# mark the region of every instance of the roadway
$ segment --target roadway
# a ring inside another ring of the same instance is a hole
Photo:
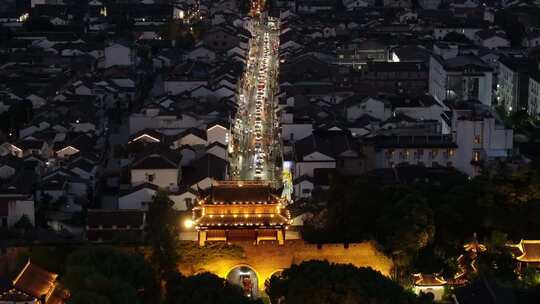
[[[251,44],[246,70],[243,79],[241,94],[239,98],[239,109],[235,121],[233,134],[235,147],[232,159],[232,179],[252,180],[256,179],[267,180],[274,180],[280,165],[276,163],[276,155],[280,154],[277,129],[279,125],[275,113],[275,94],[277,87],[278,59],[279,32],[264,21],[260,21],[256,24]]]

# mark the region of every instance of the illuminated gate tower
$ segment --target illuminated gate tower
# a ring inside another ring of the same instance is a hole
[[[291,220],[289,211],[284,207],[285,201],[274,193],[269,183],[264,181],[221,181],[214,182],[208,194],[201,199],[193,210],[193,221],[198,233],[198,241],[200,246],[204,246],[206,241],[252,241],[256,244],[264,240],[277,241],[281,246],[284,242],[285,232]]]

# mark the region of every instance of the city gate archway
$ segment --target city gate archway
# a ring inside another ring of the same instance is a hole
[[[240,286],[243,290],[245,295],[249,297],[256,298],[260,296],[259,289],[259,277],[257,273],[254,268],[246,264],[239,264],[230,269],[227,274],[226,278],[229,283]]]

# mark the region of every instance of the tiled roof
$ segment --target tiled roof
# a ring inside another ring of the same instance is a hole
[[[37,299],[38,299],[43,295],[47,295],[52,292],[58,275],[50,272],[28,261],[24,268],[14,280],[14,287],[18,290],[23,292]]]
[[[233,186],[219,186],[213,185],[210,194],[207,200],[208,203],[229,204],[236,202],[253,202],[276,203],[275,198],[272,194],[271,189],[268,185],[255,185]]]
[[[179,168],[179,159],[181,158],[181,154],[176,155],[174,160],[173,158],[163,154],[159,154],[155,153],[157,154],[152,154],[145,156],[133,164],[132,169],[175,169]]]
[[[319,152],[331,157],[336,158],[342,153],[349,150],[355,151],[359,151],[357,146],[350,136],[349,132],[341,131],[318,131],[307,137],[300,140],[295,143],[294,147],[297,159],[301,160],[306,156],[314,152]]]
[[[161,140],[162,142],[164,137],[163,134],[155,130],[151,129],[144,129],[137,132],[130,136],[128,142],[137,141],[142,137],[140,136],[149,136],[158,140],[161,142]]]
[[[523,240],[516,246],[520,249],[521,255],[517,255],[516,258],[518,261],[527,262],[540,262],[540,240]]]
[[[44,143],[43,141],[35,140],[28,139],[27,141],[26,139],[21,141],[20,141],[13,145],[22,150],[31,149],[40,149],[43,147]]]
[[[183,168],[182,178],[181,183],[187,186],[191,186],[203,180],[208,177],[217,180],[221,180],[225,179],[228,162],[212,154],[208,153],[203,156],[190,163],[189,166]]]

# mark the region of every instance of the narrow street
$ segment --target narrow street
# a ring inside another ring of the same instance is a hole
[[[254,36],[250,44],[250,50],[239,101],[239,107],[233,132],[235,146],[232,162],[232,172],[233,179],[248,180],[273,180],[278,177],[280,164],[276,161],[281,152],[279,143],[278,120],[275,114],[275,94],[277,87],[279,35],[278,27],[273,23],[260,20],[255,25]]]

